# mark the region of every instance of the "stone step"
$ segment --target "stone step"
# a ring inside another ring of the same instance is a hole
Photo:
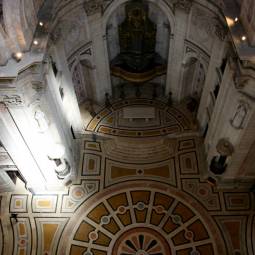
[[[149,140],[151,141],[145,140],[134,140],[130,142],[130,140],[127,141],[123,139],[113,139],[104,142],[104,148],[106,153],[109,157],[121,160],[135,162],[151,162],[160,161],[168,159],[173,152],[173,149],[166,140],[160,139],[155,140],[155,139]]]

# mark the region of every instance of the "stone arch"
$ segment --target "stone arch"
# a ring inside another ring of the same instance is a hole
[[[0,53],[0,65],[6,64],[12,53],[20,51],[28,51],[32,40],[37,21],[36,15],[37,11],[34,7],[33,0],[24,0],[20,1],[14,0],[15,1],[1,0],[1,13],[0,36],[0,41],[5,50]]]
[[[158,6],[168,19],[170,25],[171,31],[174,31],[175,25],[175,20],[173,10],[164,2],[166,1],[160,0],[156,1],[152,0],[147,0],[148,2],[156,4]],[[110,4],[104,13],[103,18],[103,31],[106,31],[107,24],[110,17],[118,7],[119,6],[129,1],[127,0],[114,0],[113,3]]]
[[[175,21],[173,13],[171,7],[167,6],[164,1],[155,1],[149,0],[145,2],[151,6],[149,9],[149,16],[153,23],[157,24],[156,42],[156,52],[161,56],[164,61],[166,65],[169,64],[170,44],[170,36],[172,32],[175,28]],[[115,59],[119,55],[120,51],[119,47],[118,28],[122,20],[125,16],[125,10],[124,12],[125,4],[129,1],[125,0],[115,1],[108,6],[105,11],[103,15],[102,25],[103,27],[103,33],[106,33],[106,39],[105,44],[107,59],[110,67],[111,61]],[[151,82],[157,85],[159,94],[160,93],[165,90],[167,75],[165,71],[164,74],[157,77],[152,77]],[[111,82],[113,93],[115,90],[115,95],[120,94],[122,89],[119,87],[126,83],[125,79],[119,78],[121,77],[111,76]]]
[[[53,17],[52,26],[52,30],[57,29],[59,25],[63,22],[67,20],[67,18],[71,15],[73,15],[73,12],[80,10],[82,11],[84,16],[84,21],[85,29],[89,35],[89,33],[90,33],[88,21],[88,16],[85,10],[84,9],[84,1],[80,0],[72,1],[65,1],[68,3],[63,3],[63,1],[59,0],[61,1],[57,1],[54,5]]]
[[[33,0],[22,0],[24,1],[14,0],[13,1],[3,0],[4,19],[6,30],[7,35],[11,38],[12,44],[12,51],[26,51],[28,50],[33,39],[33,35],[37,24],[37,12],[35,8]]]
[[[57,17],[53,24],[52,23],[52,28],[55,34],[59,34],[58,40],[62,41],[64,46],[66,57],[69,58],[75,54],[76,56],[78,51],[82,50],[90,40],[90,35],[89,26],[87,18],[86,12],[79,7],[81,6],[76,6],[72,10],[67,7],[62,11],[66,12],[61,17]]]
[[[42,0],[33,0],[35,11],[36,9],[36,14],[38,12],[44,1]]]

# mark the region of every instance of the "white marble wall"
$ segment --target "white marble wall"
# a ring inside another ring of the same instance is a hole
[[[184,70],[182,65],[186,57],[186,52],[185,44],[190,44],[193,51],[199,51],[198,55],[199,61],[203,64],[203,68],[206,74],[209,59],[213,51],[214,46],[217,39],[217,27],[224,17],[218,17],[218,10],[215,6],[208,4],[204,6],[202,2],[190,4],[167,3],[163,0],[157,1],[149,0],[149,16],[157,25],[158,30],[157,35],[157,42],[156,51],[168,62],[167,75],[167,80],[161,79],[165,84],[165,93],[167,94],[171,90],[174,101],[179,101],[183,99],[183,92],[186,88],[182,80]],[[118,34],[118,25],[123,21],[125,14],[125,6],[126,0],[119,1],[109,1],[103,4],[101,3],[93,4],[89,2],[83,5],[79,1],[71,5],[63,7],[57,14],[55,21],[55,33],[60,32],[60,39],[64,42],[65,54],[68,59],[76,56],[77,61],[79,61],[79,49],[91,43],[91,55],[89,59],[91,67],[93,65],[93,71],[89,78],[92,92],[92,99],[100,104],[104,102],[104,95],[106,92],[111,94],[112,81],[110,78],[109,62],[119,53]],[[87,75],[83,72],[81,76]],[[198,70],[201,65],[197,65]],[[203,83],[198,86],[203,87]],[[200,71],[195,70],[196,74]],[[84,83],[84,87],[88,86]]]
[[[253,97],[254,96],[251,92],[247,90],[249,83],[253,83],[255,81],[250,77],[246,82],[247,84],[239,87],[236,75],[237,69],[232,67],[229,62],[225,70],[221,84],[219,93],[210,122],[209,127],[205,141],[205,146],[207,154],[207,161],[209,166],[212,157],[219,155],[216,148],[219,140],[223,138],[228,140],[233,145],[234,149],[233,155],[227,158],[227,162],[228,166],[224,174],[220,178],[222,183],[233,181],[237,182],[243,179],[254,179],[255,175],[255,172],[248,167],[243,167],[246,161],[255,156],[249,152],[253,151],[253,146],[255,139],[254,133],[255,127],[254,117],[255,107],[255,103]]]
[[[25,52],[29,51],[33,38],[37,23],[37,19],[38,3],[36,3],[32,0],[22,0],[24,1],[15,0],[9,1],[5,0],[2,1],[3,5],[3,21],[0,25],[0,65],[5,65],[12,56],[14,54],[17,52]]]
[[[71,131],[71,125],[74,132],[81,128],[79,110],[74,93],[72,84],[68,75],[68,67],[63,66],[63,64],[58,66],[59,70],[57,77],[54,76],[50,59],[46,62],[34,63],[18,74],[16,80],[9,81],[12,88],[6,95],[3,96],[4,90],[0,91],[1,98],[5,105],[0,115],[0,120],[4,123],[1,127],[1,141],[13,159],[19,170],[27,182],[27,187],[35,191],[48,190],[56,190],[63,189],[65,183],[69,180],[75,179],[77,172],[77,167],[79,160],[79,143],[73,139]],[[53,161],[48,158],[53,154],[52,150],[60,145],[66,150],[62,156],[71,165],[70,174],[63,180],[58,179],[55,170],[55,166]],[[64,95],[61,99],[59,88],[63,88]],[[56,60],[56,56],[52,54],[54,59]]]

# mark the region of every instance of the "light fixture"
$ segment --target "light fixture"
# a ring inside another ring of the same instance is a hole
[[[239,18],[238,20],[238,17],[235,17],[234,21],[237,22],[238,22]]]
[[[23,55],[23,53],[21,52],[17,52],[12,54],[13,59],[14,59],[18,62],[22,59]]]
[[[44,24],[41,20],[39,23],[40,26],[43,26]]]
[[[38,45],[39,42],[36,40],[34,40],[33,43],[34,45]]]
[[[229,27],[235,26],[234,25],[235,23],[233,19],[229,17],[226,17],[226,20]]]
[[[23,55],[22,52],[17,52],[15,55],[17,59],[21,59]]]
[[[241,39],[243,41],[245,41],[247,39],[246,36],[242,36]]]

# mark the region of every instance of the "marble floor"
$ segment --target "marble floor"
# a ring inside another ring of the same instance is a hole
[[[0,254],[5,255],[130,255],[247,255],[255,254],[255,195],[247,190],[241,189],[232,190],[219,188],[208,183],[203,174],[206,170],[204,162],[203,141],[199,136],[196,123],[183,106],[169,107],[160,101],[144,99],[130,99],[117,102],[109,108],[101,110],[86,127],[87,136],[82,140],[80,165],[77,180],[64,192],[48,194],[32,194],[17,185],[15,192],[1,194]],[[125,106],[155,106],[155,118],[151,120],[131,120],[123,118],[122,111]]]

